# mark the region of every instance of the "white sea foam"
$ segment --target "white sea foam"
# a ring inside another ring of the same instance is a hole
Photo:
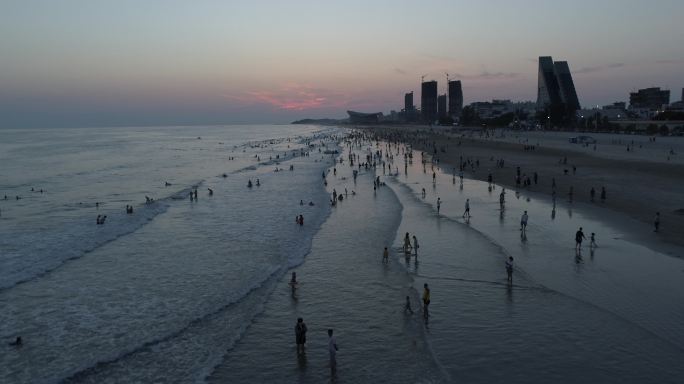
[[[0,317],[0,336],[22,335],[27,343],[22,353],[33,356],[28,360],[15,353],[1,354],[2,379],[12,382],[48,382],[62,378],[87,381],[95,377],[124,378],[130,367],[140,363],[155,376],[176,366],[187,378],[200,377],[210,361],[218,357],[237,340],[257,312],[275,281],[292,266],[300,264],[309,249],[311,238],[328,214],[327,196],[319,178],[330,156],[292,157],[292,151],[306,147],[306,138],[268,140],[255,147],[239,144],[239,138],[228,139],[231,133],[212,128],[201,134],[203,140],[179,138],[162,129],[139,133],[124,130],[121,147],[154,137],[147,145],[167,148],[134,169],[107,164],[104,174],[75,167],[70,177],[61,171],[61,182],[48,171],[35,177],[48,180],[45,192],[29,204],[23,199],[3,212],[3,229],[11,229],[12,238],[2,238],[3,288],[0,297],[4,310]],[[271,163],[251,165],[255,153],[267,158],[273,154],[287,155],[283,167],[293,164],[295,171],[272,172]],[[270,132],[271,137],[305,133],[321,140],[311,127],[289,127],[282,133]],[[16,185],[34,185],[34,181],[10,183],[3,188],[19,194]],[[293,224],[296,214],[303,214],[307,223],[302,227]],[[261,178],[260,187],[246,188],[247,179]],[[105,225],[95,225],[96,214],[108,215]],[[156,199],[153,204],[135,203],[147,195]],[[195,341],[204,337],[216,343],[197,346]],[[190,202],[189,193],[198,187],[198,201]],[[146,152],[138,150],[109,162],[113,162]],[[124,214],[125,204],[134,205],[134,215]],[[107,176],[118,169],[125,170],[123,177]],[[298,205],[300,200],[316,202],[314,207]],[[183,158],[176,157],[179,145],[186,153]],[[50,362],[28,367],[26,361]],[[246,129],[243,137],[253,139],[254,133]],[[222,326],[240,317],[236,326]],[[207,187],[214,190],[213,196],[208,196]],[[171,362],[161,356],[176,356]]]

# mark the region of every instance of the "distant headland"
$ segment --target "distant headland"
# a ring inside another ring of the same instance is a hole
[[[331,118],[316,119],[306,118],[308,119],[303,119],[291,122],[291,124],[308,124],[329,125],[336,125],[349,122],[348,121],[348,119],[329,119]]]

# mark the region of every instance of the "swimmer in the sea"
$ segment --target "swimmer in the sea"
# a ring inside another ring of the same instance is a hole
[[[23,345],[23,342],[21,337],[19,336],[17,336],[15,340],[9,343],[10,347],[11,346],[19,347]]]

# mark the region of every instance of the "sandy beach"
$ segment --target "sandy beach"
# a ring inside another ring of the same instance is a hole
[[[596,149],[569,143],[568,138],[582,134],[574,132],[527,132],[494,130],[487,136],[476,130],[453,131],[440,127],[430,128],[417,126],[405,127],[370,127],[381,135],[409,142],[417,149],[434,155],[445,170],[454,169],[457,176],[460,161],[469,159],[480,166],[464,167],[465,175],[470,178],[486,181],[490,172],[494,182],[515,189],[517,167],[520,167],[521,177],[529,176],[532,181],[535,171],[539,177],[537,183],[518,187],[531,192],[552,196],[552,180],[556,179],[556,200],[570,202],[569,191],[573,189],[572,204],[591,204],[590,211],[600,217],[605,209],[623,213],[643,224],[639,226],[619,222],[628,234],[636,240],[648,243],[649,247],[672,254],[667,244],[684,245],[684,227],[682,224],[684,212],[684,166],[680,150],[684,144],[684,139],[677,137],[657,137],[655,144],[649,141],[650,137],[610,134],[588,134],[597,139]],[[655,213],[660,211],[661,225],[659,233],[653,233]],[[606,200],[600,201],[601,187],[606,187]],[[504,168],[496,167],[499,159],[504,159]],[[626,151],[626,145],[633,143],[634,150]],[[596,192],[593,202],[590,195],[592,186]],[[668,157],[669,149],[673,149],[675,154]]]

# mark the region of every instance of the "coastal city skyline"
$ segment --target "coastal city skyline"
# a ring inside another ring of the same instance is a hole
[[[629,100],[629,93],[652,86],[670,90],[675,102],[684,84],[681,76],[684,56],[680,45],[684,32],[678,17],[684,10],[681,2],[663,1],[657,7],[633,1],[579,2],[549,5],[538,1],[510,4],[498,1],[487,5],[434,1],[425,3],[391,2],[322,4],[300,1],[283,4],[265,1],[254,5],[207,2],[201,8],[180,2],[151,2],[126,9],[123,5],[73,1],[47,4],[30,1],[9,1],[4,7],[0,45],[3,51],[3,69],[0,73],[0,110],[3,128],[82,126],[239,123],[284,123],[303,117],[342,117],[347,109],[369,112],[399,110],[405,93],[413,91],[419,101],[421,78],[438,81],[438,95],[447,93],[446,75],[462,82],[463,104],[494,99],[535,102],[537,95],[537,61],[539,56],[559,57],[568,61],[582,108]]]

